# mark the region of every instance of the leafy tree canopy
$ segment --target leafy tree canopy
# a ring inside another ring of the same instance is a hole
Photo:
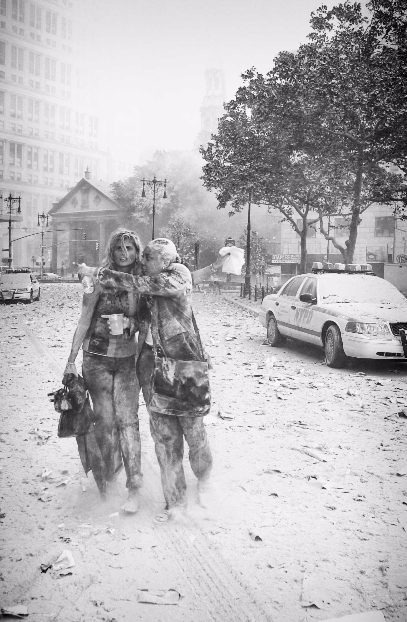
[[[347,261],[352,261],[361,213],[374,202],[388,203],[405,197],[403,178],[387,168],[391,161],[401,167],[406,156],[407,116],[407,75],[404,57],[398,43],[401,36],[393,4],[402,5],[401,0],[391,3],[384,0],[373,0],[370,4],[373,14],[369,17],[363,16],[360,4],[347,2],[329,10],[323,5],[311,18],[310,40],[294,53],[281,52],[275,60],[273,69],[264,77],[253,68],[242,75],[244,85],[238,90],[234,99],[226,105],[226,113],[219,123],[218,131],[206,149],[201,150],[205,161],[203,181],[208,189],[215,189],[220,208],[229,203],[233,211],[239,211],[251,192],[256,202],[263,202],[279,210],[301,237],[302,263],[305,268],[306,248],[306,226],[302,227],[302,236],[296,224],[297,216],[307,225],[309,211],[317,211],[323,234],[323,215],[346,212],[350,218],[350,235],[345,247],[332,240]]]

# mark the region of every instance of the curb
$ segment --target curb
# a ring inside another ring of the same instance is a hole
[[[260,308],[251,307],[246,303],[241,302],[231,297],[224,294],[221,294],[223,298],[224,298],[230,302],[239,306],[250,313],[255,316],[259,316]]]

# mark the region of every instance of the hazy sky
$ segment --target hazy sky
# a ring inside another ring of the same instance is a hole
[[[226,81],[226,100],[231,99],[241,83],[240,73],[253,66],[264,73],[271,69],[273,59],[281,50],[292,50],[305,41],[309,28],[310,13],[322,4],[333,6],[339,2],[329,0],[77,0],[77,9],[81,19],[79,35],[86,38],[85,56],[103,69],[103,79],[111,94],[113,102],[116,95],[133,106],[139,122],[139,150],[142,155],[147,151],[158,148],[166,150],[191,148],[200,129],[200,108],[205,91],[204,71],[211,66],[224,69]]]

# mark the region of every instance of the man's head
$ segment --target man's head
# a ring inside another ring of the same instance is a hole
[[[234,246],[235,244],[235,240],[233,238],[229,237],[225,240],[225,244],[226,248],[228,246]]]
[[[180,261],[180,259],[174,244],[171,240],[164,238],[158,238],[153,240],[145,247],[143,255],[144,263],[148,277],[158,274],[167,268],[171,263]]]

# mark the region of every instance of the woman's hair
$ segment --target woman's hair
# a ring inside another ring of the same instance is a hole
[[[111,233],[106,246],[105,257],[102,262],[102,266],[116,271],[118,268],[114,261],[114,250],[119,242],[122,246],[123,252],[127,255],[125,244],[128,240],[133,243],[137,252],[136,259],[131,271],[133,271],[140,261],[141,247],[140,239],[135,232],[124,228],[119,228]]]

